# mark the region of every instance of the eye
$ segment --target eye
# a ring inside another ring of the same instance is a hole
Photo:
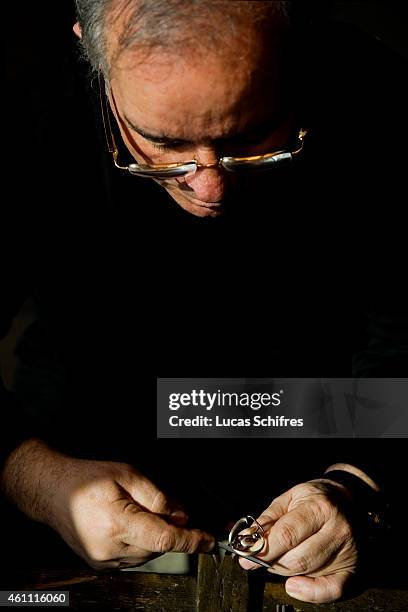
[[[153,143],[155,142],[149,141],[149,144],[155,149],[161,151],[165,151],[171,148],[169,145],[165,144]]]
[[[185,144],[181,142],[172,142],[171,144],[167,143],[160,143],[148,140],[149,144],[155,149],[163,152],[166,151],[173,151],[178,150],[186,146],[185,145]]]

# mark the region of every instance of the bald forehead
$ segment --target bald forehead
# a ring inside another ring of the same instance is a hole
[[[133,61],[146,61],[150,54],[169,53],[173,56],[188,54],[191,61],[195,58],[202,61],[208,55],[230,55],[235,54],[238,61],[249,54],[257,53],[261,47],[267,46],[277,48],[282,47],[289,30],[289,24],[285,11],[280,8],[286,2],[248,2],[244,0],[199,0],[194,3],[188,0],[112,0],[105,22],[106,43],[111,71],[115,69],[125,53],[128,62],[133,54]]]

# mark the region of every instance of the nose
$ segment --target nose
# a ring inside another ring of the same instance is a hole
[[[215,166],[208,168],[202,167],[197,169],[196,173],[185,178],[185,182],[194,192],[194,197],[205,202],[221,202],[225,196],[228,189],[229,179],[226,174],[218,164],[218,156],[213,147],[200,147],[195,154],[195,158],[201,166],[211,165]]]

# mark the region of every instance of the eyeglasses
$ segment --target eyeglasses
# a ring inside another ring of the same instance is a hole
[[[299,157],[304,150],[304,139],[309,129],[301,128],[298,132],[294,147],[290,149],[277,151],[266,154],[244,157],[234,157],[228,156],[220,157],[216,162],[209,164],[202,164],[194,159],[181,163],[151,164],[131,163],[127,165],[121,165],[118,160],[119,153],[111,125],[109,104],[101,77],[99,81],[101,114],[108,150],[112,155],[114,164],[118,169],[126,171],[135,176],[159,179],[166,179],[180,177],[193,174],[199,169],[222,168],[230,172],[241,172],[267,170],[286,164]]]

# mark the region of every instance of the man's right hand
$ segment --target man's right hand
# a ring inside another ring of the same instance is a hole
[[[208,552],[214,547],[214,537],[197,529],[189,529],[185,527],[188,517],[179,505],[172,501],[150,481],[130,465],[122,463],[76,459],[57,452],[38,440],[29,440],[14,451],[7,460],[2,476],[2,489],[11,500],[33,519],[46,523],[56,530],[70,547],[91,566],[96,569],[114,568],[139,565],[168,551],[191,553],[198,552]]]

